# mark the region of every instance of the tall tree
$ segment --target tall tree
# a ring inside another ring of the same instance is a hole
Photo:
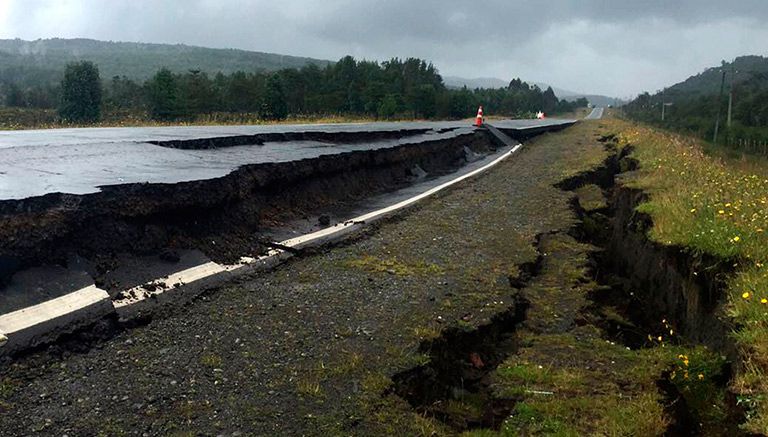
[[[166,120],[176,118],[180,115],[179,110],[179,94],[178,83],[172,72],[165,67],[156,73],[146,84],[150,113],[153,118]]]
[[[102,93],[98,67],[90,61],[84,61],[67,64],[61,86],[61,100],[59,108],[59,114],[64,120],[76,122],[91,122],[98,121],[100,116]]]
[[[543,111],[549,113],[553,112],[556,108],[558,103],[558,99],[555,94],[552,88],[548,87],[544,92],[542,96],[542,107]]]
[[[12,83],[6,87],[5,94],[5,104],[10,107],[21,107],[26,106],[26,104],[23,91],[21,89],[17,84]]]
[[[286,118],[288,114],[288,110],[286,102],[286,96],[282,79],[278,74],[273,74],[268,79],[266,83],[266,88],[261,110],[261,116],[266,119],[275,120],[281,120]]]

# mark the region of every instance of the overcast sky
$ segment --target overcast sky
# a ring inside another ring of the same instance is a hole
[[[545,82],[574,91],[624,97],[646,90],[654,91],[740,54],[768,54],[768,0],[493,0],[489,1],[417,0],[7,0],[0,0],[0,38],[82,37],[106,40],[172,43],[263,51],[336,60],[346,54],[374,60],[413,56],[432,60],[444,75],[470,77],[495,77],[507,80],[519,76],[525,80]]]

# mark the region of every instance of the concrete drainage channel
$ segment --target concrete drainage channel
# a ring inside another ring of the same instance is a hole
[[[0,292],[0,356],[12,356],[69,337],[73,343],[87,343],[89,339],[109,336],[111,332],[186,302],[203,292],[236,276],[274,267],[299,251],[344,239],[369,224],[387,217],[439,191],[493,167],[515,152],[521,146],[501,132],[481,130],[374,151],[359,151],[294,162],[247,165],[222,178],[170,185],[146,184],[103,187],[100,193],[81,196],[54,194],[20,201],[0,201],[3,240],[8,242],[0,254],[0,281],[5,289]],[[408,186],[412,194],[415,183],[421,183],[425,190],[388,206],[332,225],[304,229],[308,233],[276,242],[266,237],[269,231],[300,217],[306,218],[342,204],[360,204],[372,194],[394,193]],[[200,144],[168,143],[164,147],[191,148],[220,147],[207,139]],[[220,140],[223,147],[252,142],[254,138]],[[573,123],[564,123],[535,131],[559,130]],[[200,250],[182,250],[179,246],[196,247]]]

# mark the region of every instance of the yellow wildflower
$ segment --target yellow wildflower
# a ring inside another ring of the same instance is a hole
[[[750,295],[750,293],[749,292],[745,292],[742,294],[742,298],[745,299],[749,299]]]

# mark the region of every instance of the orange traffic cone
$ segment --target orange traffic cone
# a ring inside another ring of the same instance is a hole
[[[483,110],[482,106],[480,106],[477,113],[476,120],[476,121],[474,125],[475,126],[479,127],[483,125],[484,120],[483,115]]]

